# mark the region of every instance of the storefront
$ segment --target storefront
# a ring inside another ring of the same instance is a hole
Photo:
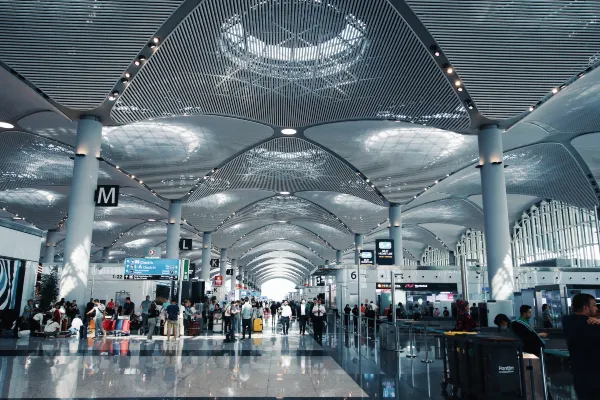
[[[405,282],[396,282],[395,295],[396,304],[401,301],[405,306],[407,311],[415,308],[417,305],[421,306],[430,302],[432,308],[438,307],[442,311],[444,306],[451,310],[451,305],[455,300],[458,293],[458,287],[456,283],[435,283],[421,282],[417,283]],[[391,304],[391,282],[378,282],[376,285],[378,304],[382,314],[387,307]]]

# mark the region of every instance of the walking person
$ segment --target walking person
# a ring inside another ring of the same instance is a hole
[[[248,330],[248,339],[251,340],[252,328],[252,322],[253,308],[247,297],[241,310],[242,324],[242,340],[246,340],[245,339],[246,330]]]
[[[157,324],[160,313],[156,304],[157,303],[153,301],[151,304],[147,314],[148,315],[147,320],[148,325],[147,336],[147,342],[153,342],[153,336],[155,328]]]
[[[152,302],[151,300],[150,302],[150,296],[146,296],[145,300],[141,302],[140,308],[142,311],[142,325],[140,331],[147,332],[148,326],[148,320],[149,310],[151,306]]]
[[[344,309],[344,326],[347,331],[349,328],[350,315],[352,311],[352,310],[349,305],[347,303]]]
[[[276,326],[275,325],[275,318],[277,313],[278,307],[276,302],[274,300],[271,304],[270,308],[271,314],[271,319],[272,327]]]
[[[177,304],[177,300],[173,298],[170,305],[167,307],[166,312],[167,319],[166,320],[166,328],[167,341],[171,341],[170,340],[171,329],[173,331],[173,335],[175,340],[177,340],[179,336],[178,335],[178,329],[179,307]]]
[[[313,317],[313,325],[314,337],[317,342],[321,342],[323,333],[323,324],[326,312],[324,305],[321,304],[321,299],[319,298],[316,305],[314,306],[312,311]]]
[[[298,314],[297,312],[299,319],[299,327],[300,333],[301,335],[305,335],[306,330],[306,326],[309,314],[309,310],[307,305],[305,299],[302,299],[299,307]]]
[[[292,315],[292,311],[290,306],[289,305],[287,300],[285,300],[283,304],[281,314],[283,331],[282,334],[284,335],[288,335],[290,322],[290,319]]]

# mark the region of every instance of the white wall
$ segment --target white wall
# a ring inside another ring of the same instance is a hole
[[[40,257],[40,246],[42,237],[8,228],[4,226],[0,226],[0,257],[7,257],[17,259],[22,259],[30,261],[38,262]]]

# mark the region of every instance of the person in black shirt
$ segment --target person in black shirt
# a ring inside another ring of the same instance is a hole
[[[565,335],[570,356],[574,387],[579,400],[588,400],[600,398],[600,381],[598,377],[600,373],[600,366],[597,362],[600,358],[600,347],[596,344],[600,334],[600,322],[596,318],[596,302],[594,297],[588,294],[581,293],[574,296],[572,300],[572,308],[573,314],[565,315],[562,320],[562,324]]]
[[[132,302],[131,303],[130,297],[127,297],[125,303],[123,307],[123,315],[129,316],[131,317],[134,313],[135,308],[135,304]]]

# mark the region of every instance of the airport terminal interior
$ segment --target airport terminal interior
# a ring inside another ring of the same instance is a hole
[[[595,298],[600,298],[600,185],[600,0],[0,0],[0,398],[93,398],[116,399],[220,398],[565,399],[599,399],[599,367],[585,361],[600,356]]]

